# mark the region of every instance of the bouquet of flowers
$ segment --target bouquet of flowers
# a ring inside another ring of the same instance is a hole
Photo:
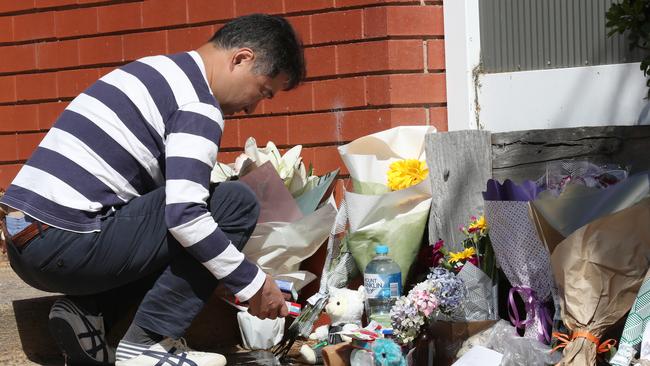
[[[401,267],[403,284],[414,262],[421,244],[430,209],[432,190],[425,162],[424,136],[428,133],[435,132],[435,128],[428,126],[402,126],[366,136],[339,147],[339,153],[350,173],[354,192],[346,191],[344,197],[347,204],[349,229],[345,241],[360,270],[364,269],[374,256],[374,248],[377,243],[385,243],[389,248],[389,255]]]
[[[473,216],[467,226],[462,226],[458,229],[465,235],[461,243],[463,250],[455,252],[448,251],[442,238],[432,245],[424,247],[420,256],[427,268],[442,267],[454,272],[464,281],[468,295],[462,313],[459,317],[467,321],[493,320],[497,318],[497,299],[495,286],[496,264],[493,251],[488,234],[488,227],[485,219],[482,215],[478,218]]]
[[[491,242],[488,234],[489,230],[485,216],[482,215],[478,218],[472,215],[469,225],[460,227],[460,231],[464,233],[465,237],[462,244],[466,251],[469,250],[473,253],[465,253],[465,257],[469,256],[469,261],[478,267],[490,278],[494,280],[496,273],[496,262]],[[463,260],[462,257],[458,259]]]
[[[293,282],[297,290],[317,277],[313,274],[298,270],[300,263],[314,253],[328,237],[337,212],[332,196],[333,187],[338,170],[320,177],[313,175],[313,169],[306,169],[300,155],[302,146],[298,145],[290,149],[282,156],[274,143],[269,141],[264,148],[258,148],[256,140],[250,137],[246,142],[244,151],[233,164],[218,163],[213,169],[210,180],[214,183],[236,179],[248,185],[255,193],[260,204],[260,216],[256,227],[243,251],[247,258],[255,262],[266,272],[277,278],[281,278]]]
[[[447,269],[439,267],[433,269],[425,281],[418,283],[408,294],[397,299],[390,312],[394,335],[400,344],[410,344],[430,322],[441,317],[452,317],[461,306],[466,293],[463,281]]]
[[[599,354],[608,352],[614,341],[601,339],[607,331],[632,309],[631,318],[638,316],[638,308],[632,308],[648,270],[650,254],[650,228],[647,224],[650,219],[650,176],[646,172],[631,175],[613,185],[591,187],[578,180],[565,185],[558,197],[550,191],[542,192],[532,204],[531,212],[540,235],[550,253],[550,263],[559,290],[562,320],[569,330],[568,334],[554,333],[554,337],[558,339],[558,348],[564,348],[561,365],[595,365]],[[630,350],[626,340],[621,348],[623,352],[612,363],[625,363],[629,355],[624,355]],[[636,318],[624,331],[626,338],[642,325]]]
[[[524,336],[548,344],[550,343],[552,320],[548,305],[555,292],[555,284],[552,273],[549,252],[539,237],[534,223],[529,214],[531,201],[535,200],[541,189],[535,182],[527,181],[519,185],[507,179],[503,184],[491,179],[487,183],[487,188],[483,195],[485,202],[486,217],[490,227],[490,237],[498,263],[512,286],[508,299],[510,320],[516,328],[525,328]],[[525,320],[521,319],[515,301],[516,294],[520,295],[525,305]]]

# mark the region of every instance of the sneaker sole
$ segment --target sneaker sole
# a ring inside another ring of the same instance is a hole
[[[49,330],[57,345],[61,350],[65,350],[64,355],[67,360],[67,365],[74,366],[80,365],[99,366],[108,366],[113,364],[98,361],[89,356],[81,347],[77,339],[77,337],[73,329],[68,322],[60,318],[51,318],[48,323]]]

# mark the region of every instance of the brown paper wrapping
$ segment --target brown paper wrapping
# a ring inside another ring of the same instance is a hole
[[[634,206],[594,221],[577,230],[557,245],[551,255],[551,265],[561,296],[562,318],[565,324],[572,332],[587,331],[600,339],[607,329],[623,317],[632,306],[649,266],[650,250],[650,199],[646,198]],[[583,366],[596,364],[597,349],[595,344],[583,338],[578,338],[567,345],[563,352],[563,358],[559,365]]]
[[[444,321],[433,321],[429,326],[428,330],[431,340],[434,344],[435,348],[435,359],[433,364],[439,366],[451,366],[456,360],[456,355],[464,343],[468,338],[485,330],[493,326],[497,320],[488,320],[486,321],[456,322]],[[427,351],[419,348],[427,345],[418,345],[418,351]]]
[[[350,364],[350,357],[351,353],[354,348],[348,343],[338,343],[340,344],[331,345],[323,347],[322,352],[323,361],[326,366],[344,366]]]

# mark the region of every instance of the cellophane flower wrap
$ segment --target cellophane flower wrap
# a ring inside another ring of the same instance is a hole
[[[349,219],[349,227],[346,239],[347,248],[352,254],[359,268],[362,272],[375,255],[374,249],[379,242],[389,247],[389,255],[400,266],[404,283],[419,251],[430,210],[432,188],[426,167],[425,142],[425,135],[436,131],[432,126],[401,126],[359,138],[338,148],[340,155],[348,170],[352,181],[353,189],[345,192],[344,199],[347,203]]]
[[[645,199],[634,206],[596,220],[577,230],[559,244],[552,253],[553,270],[559,286],[562,300],[562,319],[569,330],[560,366],[596,365],[597,354],[610,350],[602,346],[612,342],[603,338],[608,328],[618,322],[631,308],[648,269],[650,254],[650,215],[650,199]],[[588,334],[593,340],[581,335]]]
[[[475,321],[494,320],[498,318],[497,288],[494,284],[496,280],[496,265],[493,251],[488,234],[489,229],[484,216],[472,216],[469,223],[458,228],[465,237],[460,245],[463,249],[455,252],[447,249],[444,240],[441,239],[430,245],[424,246],[421,250],[418,265],[420,271],[424,266],[430,270],[436,267],[442,267],[452,271],[463,281],[467,290],[467,295],[462,309],[454,320],[463,321]]]
[[[251,137],[246,140],[244,151],[233,164],[218,163],[213,169],[211,175],[211,182],[216,183],[235,178],[247,185],[253,190],[260,204],[260,215],[258,222],[243,251],[247,258],[255,263],[268,274],[291,281],[299,289],[317,277],[313,274],[299,270],[300,263],[311,256],[324,242],[328,237],[338,212],[331,192],[338,170],[318,177],[310,169],[306,169],[301,157],[302,145],[297,145],[282,154],[271,140],[263,147],[258,147],[255,139]]]
[[[552,299],[552,293],[555,286],[551,268],[549,252],[539,237],[534,223],[529,213],[531,201],[535,199],[540,191],[536,183],[528,181],[519,186],[508,179],[502,184],[494,180],[488,180],[487,189],[483,194],[485,202],[485,215],[490,228],[490,238],[497,261],[513,287],[508,299],[511,322],[518,328],[525,327],[524,336],[536,339],[546,344],[550,343],[552,322],[552,317],[546,303]],[[517,292],[525,303],[525,314],[519,314],[516,307],[514,297]]]
[[[614,340],[602,339],[608,329],[621,320],[632,307],[650,265],[650,177],[647,172],[631,175],[626,179],[604,189],[586,187],[581,184],[569,184],[559,196],[541,194],[533,204],[539,224],[540,232],[551,252],[551,266],[559,289],[562,319],[569,331],[567,334],[554,334],[559,341],[559,346],[564,347],[560,366],[577,365],[596,365],[598,354],[608,352]]]

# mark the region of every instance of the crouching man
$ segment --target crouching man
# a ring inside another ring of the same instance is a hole
[[[210,172],[215,163],[224,125],[223,116],[242,111],[250,114],[261,100],[297,86],[306,75],[302,46],[290,24],[282,17],[257,14],[238,18],[226,24],[204,45],[192,52],[142,58],[108,73],[75,98],[62,113],[0,200],[7,215],[2,219],[10,262],[17,275],[34,288],[69,295],[52,305],[49,328],[70,364],[93,365],[225,365],[223,355],[191,351],[181,338],[220,281],[242,301],[249,301],[251,313],[261,318],[285,317],[288,312],[282,295],[272,279],[240,253],[256,225],[259,209],[254,193],[236,181],[210,185]],[[100,302],[132,284],[152,276],[154,280],[139,306],[135,318],[118,345],[115,356],[106,343]]]

